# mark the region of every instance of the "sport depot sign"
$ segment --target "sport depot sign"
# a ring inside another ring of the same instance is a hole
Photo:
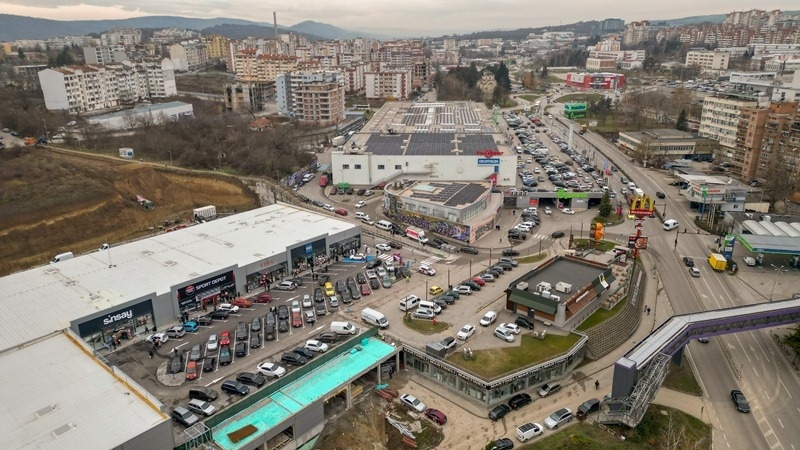
[[[229,271],[220,275],[215,276],[199,282],[188,285],[178,289],[178,299],[184,299],[194,297],[203,292],[211,289],[227,287],[235,282],[233,271]]]

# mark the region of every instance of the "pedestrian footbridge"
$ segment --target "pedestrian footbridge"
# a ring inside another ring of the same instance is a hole
[[[800,320],[800,298],[675,316],[665,322],[615,363],[611,396],[604,400],[601,406],[599,421],[605,424],[622,424],[632,427],[637,426],[650,403],[655,397],[667,373],[670,359],[680,360],[684,346],[694,339],[796,323]]]

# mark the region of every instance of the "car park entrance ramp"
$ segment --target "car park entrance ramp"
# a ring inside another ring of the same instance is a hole
[[[611,395],[602,402],[600,410],[599,421],[604,424],[622,424],[632,428],[638,425],[650,403],[655,397],[666,375],[670,359],[679,360],[682,356],[683,348],[690,340],[694,339],[796,323],[800,318],[800,299],[787,300],[674,316],[669,319],[615,363]]]

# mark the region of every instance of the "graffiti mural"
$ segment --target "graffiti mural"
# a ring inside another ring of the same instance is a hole
[[[463,242],[469,242],[470,238],[470,227],[463,225],[440,219],[433,218],[415,213],[411,213],[391,208],[385,212],[392,218],[400,221],[413,227],[428,231]]]

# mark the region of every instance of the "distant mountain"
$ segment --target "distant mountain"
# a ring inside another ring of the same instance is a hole
[[[0,42],[5,42],[28,39],[45,39],[66,36],[85,35],[91,33],[99,33],[121,27],[159,29],[172,27],[195,30],[205,33],[215,33],[219,31],[204,31],[219,28],[227,32],[221,34],[234,38],[253,36],[274,36],[273,23],[259,22],[228,18],[199,19],[173,16],[152,16],[112,20],[89,20],[61,21],[6,14],[0,14]],[[290,27],[278,25],[279,32],[290,31],[305,35],[310,39],[339,39],[362,36],[373,37],[359,32],[349,31],[319,22],[305,21]]]

